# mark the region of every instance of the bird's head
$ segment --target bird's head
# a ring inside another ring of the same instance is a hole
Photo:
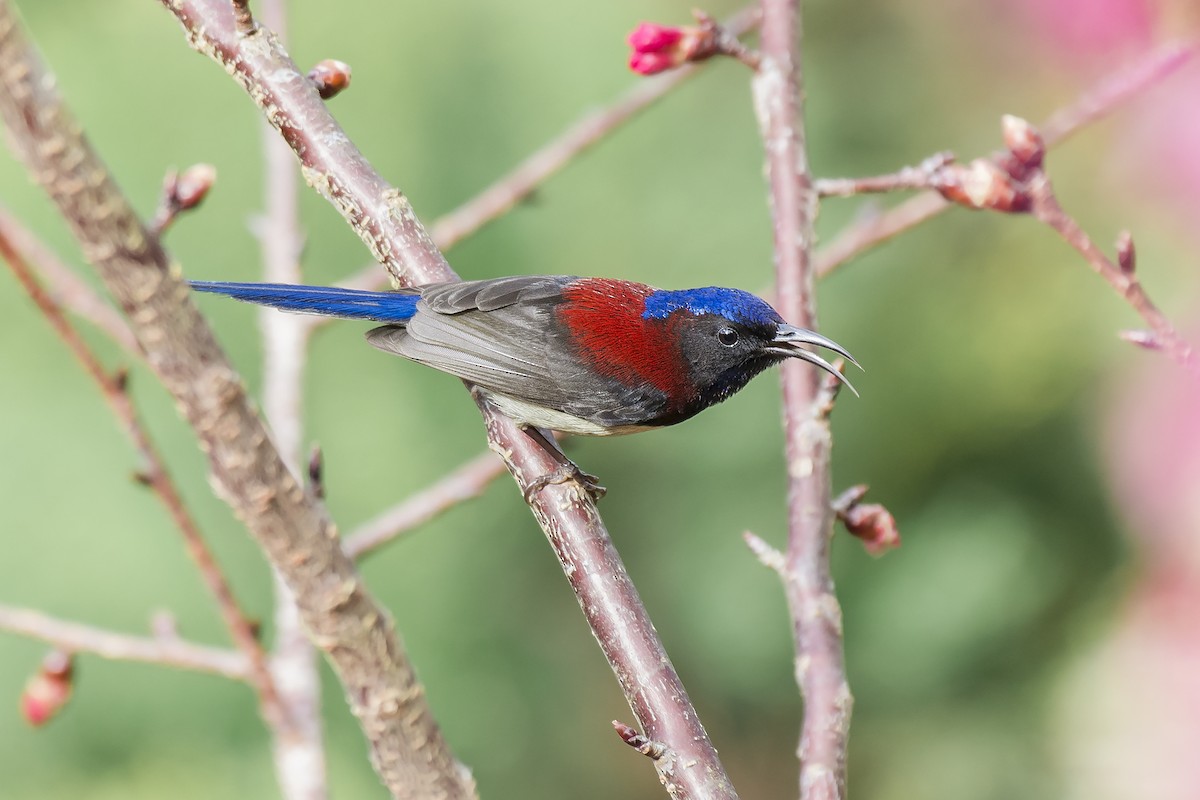
[[[670,325],[678,338],[680,353],[688,365],[694,385],[707,396],[708,404],[719,402],[740,389],[759,372],[787,358],[800,358],[828,372],[857,393],[840,371],[807,346],[814,346],[831,350],[858,366],[856,360],[837,343],[815,332],[788,324],[768,303],[753,294],[737,289],[710,287],[675,291],[658,290],[646,298],[643,317],[648,320],[662,320]]]

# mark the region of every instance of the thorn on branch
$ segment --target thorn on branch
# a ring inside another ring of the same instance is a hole
[[[312,81],[321,98],[327,101],[349,87],[351,80],[351,69],[349,65],[341,61],[333,59],[325,59],[316,64],[306,75]]]
[[[164,179],[162,192],[158,206],[149,227],[154,236],[161,236],[180,213],[197,207],[205,198],[215,182],[216,170],[212,165],[200,163],[187,168],[181,173],[177,173],[173,170],[169,171]]]
[[[664,743],[652,740],[640,733],[635,728],[613,719],[612,724],[618,735],[625,743],[653,760],[657,760],[663,757],[669,750],[668,746]]]
[[[48,652],[38,670],[25,685],[20,698],[20,710],[26,722],[35,727],[47,723],[65,707],[72,693],[74,668],[72,655],[67,651],[55,649]]]
[[[676,68],[686,63],[702,61],[717,55],[724,55],[735,58],[756,71],[760,62],[759,54],[743,45],[737,37],[704,11],[693,10],[697,25],[675,27],[643,22],[626,38],[632,50],[629,61],[629,68],[640,75],[650,75]]]
[[[1153,351],[1161,351],[1165,349],[1162,341],[1153,331],[1132,329],[1120,331],[1118,335],[1123,340],[1141,348]]]
[[[851,384],[843,377],[846,364],[845,359],[839,357],[832,364],[837,374],[823,373],[821,381],[821,386],[815,401],[818,414],[823,418],[828,418],[832,413],[836,399],[843,385],[848,386],[854,394],[858,394]]]
[[[180,641],[176,617],[168,610],[158,610],[152,616],[150,622],[150,629],[154,639],[162,641]]]
[[[319,500],[324,499],[325,495],[325,488],[323,480],[323,453],[319,445],[314,445],[311,450],[307,468],[308,480],[307,488],[309,495]]]
[[[751,551],[762,564],[782,576],[786,568],[786,563],[784,554],[750,531],[744,531],[743,539]]]
[[[1136,252],[1135,247],[1131,233],[1127,230],[1122,230],[1118,236],[1116,243],[1116,248],[1119,267],[1126,276],[1131,277],[1134,275],[1136,267]]]
[[[123,366],[116,369],[112,375],[111,382],[114,390],[121,393],[127,393],[129,384],[130,374],[129,368]]]
[[[882,505],[861,503],[868,490],[867,485],[857,485],[849,488],[833,500],[831,505],[838,518],[845,526],[848,532],[863,541],[864,546],[870,555],[880,555],[890,549],[900,546],[901,540],[894,518]]]

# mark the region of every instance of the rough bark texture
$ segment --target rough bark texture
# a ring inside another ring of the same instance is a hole
[[[20,31],[10,4],[0,0],[0,113],[22,158],[70,225],[84,252],[128,317],[148,361],[196,433],[209,462],[213,488],[235,510],[299,600],[302,617],[315,643],[327,653],[371,746],[372,759],[382,779],[396,797],[473,798],[474,786],[468,771],[455,760],[430,713],[421,687],[383,608],[369,594],[351,561],[342,551],[335,528],[321,506],[308,498],[284,465],[239,378],[191,301],[177,265],[144,227],[56,92],[53,80]]]

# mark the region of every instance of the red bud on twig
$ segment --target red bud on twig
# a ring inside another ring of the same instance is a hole
[[[321,98],[326,100],[330,99],[349,87],[351,80],[351,67],[344,62],[333,59],[325,59],[318,63],[307,73],[307,77],[313,82]]]
[[[760,56],[744,46],[737,38],[706,13],[696,10],[692,12],[698,24],[694,26],[665,26],[654,23],[642,22],[626,39],[632,50],[629,61],[630,70],[643,75],[650,75],[677,67],[685,63],[699,61],[721,54],[736,58],[752,68],[757,68]]]
[[[842,521],[849,533],[862,540],[867,551],[873,555],[880,555],[888,550],[899,546],[901,542],[894,518],[882,505],[861,503],[869,488],[865,485],[857,485],[848,489],[834,499],[831,505],[838,517]]]
[[[1024,188],[1004,169],[987,159],[977,159],[967,164],[949,164],[932,176],[929,184],[948,200],[973,209],[987,209],[1005,212],[1023,212],[1029,208],[1029,198]]]
[[[44,659],[38,671],[26,684],[20,698],[20,707],[23,718],[31,725],[40,726],[46,723],[61,711],[68,701],[72,693],[73,659],[69,653],[53,649]]]

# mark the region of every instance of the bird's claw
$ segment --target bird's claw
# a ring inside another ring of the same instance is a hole
[[[533,496],[547,486],[554,484],[560,484],[573,480],[586,490],[594,502],[598,502],[607,493],[607,489],[600,484],[597,476],[585,472],[572,462],[568,461],[559,465],[554,471],[537,477],[526,486],[523,492],[524,499],[527,504],[531,503]]]

